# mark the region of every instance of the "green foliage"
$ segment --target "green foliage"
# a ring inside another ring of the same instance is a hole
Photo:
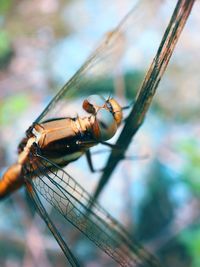
[[[0,31],[0,69],[5,68],[8,64],[9,63],[11,58],[13,54],[12,45],[11,46],[11,41],[7,32],[3,31]]]
[[[0,13],[1,15],[7,12],[10,8],[12,4],[12,0],[0,0]]]
[[[124,78],[125,78],[126,96],[130,99],[134,99],[136,94],[138,90],[141,85],[141,83],[144,77],[144,72],[135,70],[136,71],[132,72],[134,71],[126,73]]]
[[[200,265],[200,229],[197,228],[197,229],[188,230],[182,233],[181,238],[180,236],[181,241],[185,244],[187,248],[189,253],[190,253],[192,260],[192,266],[190,267],[199,267]]]
[[[8,34],[4,31],[0,31],[0,57],[1,57],[5,54],[10,50],[10,40]]]
[[[178,147],[178,151],[182,154],[184,158],[183,177],[184,180],[188,185],[193,193],[194,193],[198,196],[200,196],[200,164],[199,166],[200,160],[200,152],[199,148],[200,146],[199,142],[200,141],[195,138],[190,138],[183,140],[177,145]]]
[[[12,123],[15,120],[19,119],[18,116],[28,108],[29,101],[28,96],[23,94],[18,94],[20,95],[15,95],[8,98],[5,102],[1,103],[0,104],[0,125],[4,125]]]

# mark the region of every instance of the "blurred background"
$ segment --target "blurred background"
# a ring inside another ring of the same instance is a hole
[[[200,184],[200,163],[200,127],[199,122],[200,106],[199,50],[200,46],[199,23],[200,4],[197,0],[179,41],[144,123],[130,145],[127,155],[139,158],[134,160],[125,160],[121,162],[98,200],[116,219],[120,221],[133,236],[150,251],[159,257],[164,266],[200,267],[200,204],[199,200]],[[102,0],[88,1],[40,0],[33,1],[21,0],[0,0],[0,174],[17,159],[17,145],[23,137],[25,131],[36,118],[59,89],[76,71],[99,42],[104,34],[113,28],[133,6],[133,1],[129,0],[106,1]],[[0,203],[0,267],[66,266],[66,261],[61,250],[35,211],[24,189],[23,189]],[[139,11],[146,10],[146,15],[134,17],[125,29],[127,38],[120,59],[113,91],[108,81],[101,84],[98,78],[93,92],[105,93],[105,87],[116,96],[120,103],[124,105],[129,103],[133,100],[158,46],[175,5],[176,1],[158,0],[154,4],[144,3]],[[68,238],[68,243],[79,259],[87,266],[116,266],[116,264],[92,243],[81,236],[77,236],[77,230],[66,223],[64,230]],[[91,194],[98,182],[99,174],[90,174],[84,157],[78,161],[74,168],[72,163],[66,168]],[[75,100],[80,104],[82,97],[77,95]],[[85,90],[89,95],[91,87]],[[106,157],[99,160],[106,163]],[[94,157],[97,167],[99,161]],[[83,178],[79,176],[84,172]]]

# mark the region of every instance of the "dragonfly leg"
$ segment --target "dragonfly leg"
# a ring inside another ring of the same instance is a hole
[[[136,101],[134,99],[132,102],[131,100],[131,104],[130,102],[127,106],[123,106],[122,109],[122,110],[131,109],[129,108],[133,107],[133,105],[134,105]]]
[[[146,154],[147,155],[143,154],[145,155],[137,156],[123,156],[122,160],[143,160],[148,158],[150,156]]]
[[[32,145],[32,153],[37,156],[40,155],[41,155],[41,151],[39,146],[35,141]]]
[[[92,161],[92,154],[90,150],[89,149],[86,153],[86,157],[89,168],[92,173],[98,172],[102,172],[106,169],[104,167],[100,169],[96,169],[95,170],[94,165]],[[121,160],[142,160],[147,158],[148,157],[147,155],[141,156],[123,156],[122,154]]]
[[[121,150],[120,146],[115,144],[111,144],[105,141],[100,141],[99,143],[103,145],[107,146],[113,149],[113,150],[117,150],[120,151]]]
[[[33,130],[37,123],[34,122],[26,131],[26,137],[28,137],[29,138],[33,136]]]
[[[95,169],[94,166],[93,162],[92,161],[92,154],[90,150],[87,150],[85,154],[86,154],[86,158],[88,163],[89,168],[92,173],[98,172],[102,172],[106,169],[104,167],[99,169]],[[121,153],[120,157],[121,157],[121,160],[138,160],[145,159],[149,156],[146,155],[142,156],[127,156],[123,155],[123,153]],[[100,143],[109,147],[118,152],[117,154],[119,154],[120,152],[120,150],[123,152],[122,149],[119,148],[121,147],[120,146],[101,141]]]
[[[90,150],[87,150],[86,153],[86,157],[88,164],[89,167],[91,172],[95,173],[96,172],[102,172],[103,170],[104,169],[100,169],[96,170],[94,167],[92,160],[92,158]]]

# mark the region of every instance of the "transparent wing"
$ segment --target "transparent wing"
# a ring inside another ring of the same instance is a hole
[[[55,117],[68,115],[67,104],[75,98],[91,94],[103,94],[107,93],[108,94],[113,93],[114,89],[116,76],[119,69],[120,61],[125,51],[127,28],[128,30],[129,25],[131,29],[135,28],[137,33],[141,32],[140,26],[144,23],[144,19],[151,10],[152,13],[153,7],[153,3],[149,8],[149,1],[141,0],[124,18],[115,29],[107,34],[99,45],[75,74],[61,89],[41,114],[35,121],[36,123]]]
[[[78,229],[86,236],[122,266],[137,266],[156,267],[160,266],[152,255],[146,251],[135,241],[131,240],[126,232],[121,225],[106,212],[99,204],[95,203],[93,209],[88,216],[88,208],[92,201],[92,197],[66,172],[53,163],[41,156],[37,155],[34,159],[34,163],[35,164],[28,166],[29,174],[26,179],[30,182],[37,193],[45,199],[58,211],[62,214],[62,216]]]
[[[49,229],[52,233],[63,251],[67,259],[72,267],[80,267],[80,264],[73,254],[68,246],[60,234],[56,227],[53,223],[45,209],[33,185],[31,180],[26,180],[26,184],[27,190],[32,201],[33,201],[36,208],[38,212],[42,218],[46,223],[48,225]]]

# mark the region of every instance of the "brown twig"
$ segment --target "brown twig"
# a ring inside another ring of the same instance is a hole
[[[102,190],[108,181],[112,173],[119,162],[124,156],[126,150],[131,142],[132,139],[140,127],[144,120],[146,114],[149,108],[159,83],[162,77],[170,59],[175,47],[193,6],[195,0],[178,0],[177,4],[171,18],[163,37],[155,57],[152,62],[143,82],[141,87],[136,97],[136,102],[127,119],[123,129],[116,143],[122,149],[118,150],[113,150],[108,160],[102,176],[101,177],[95,192],[94,195],[94,200],[97,199]]]

